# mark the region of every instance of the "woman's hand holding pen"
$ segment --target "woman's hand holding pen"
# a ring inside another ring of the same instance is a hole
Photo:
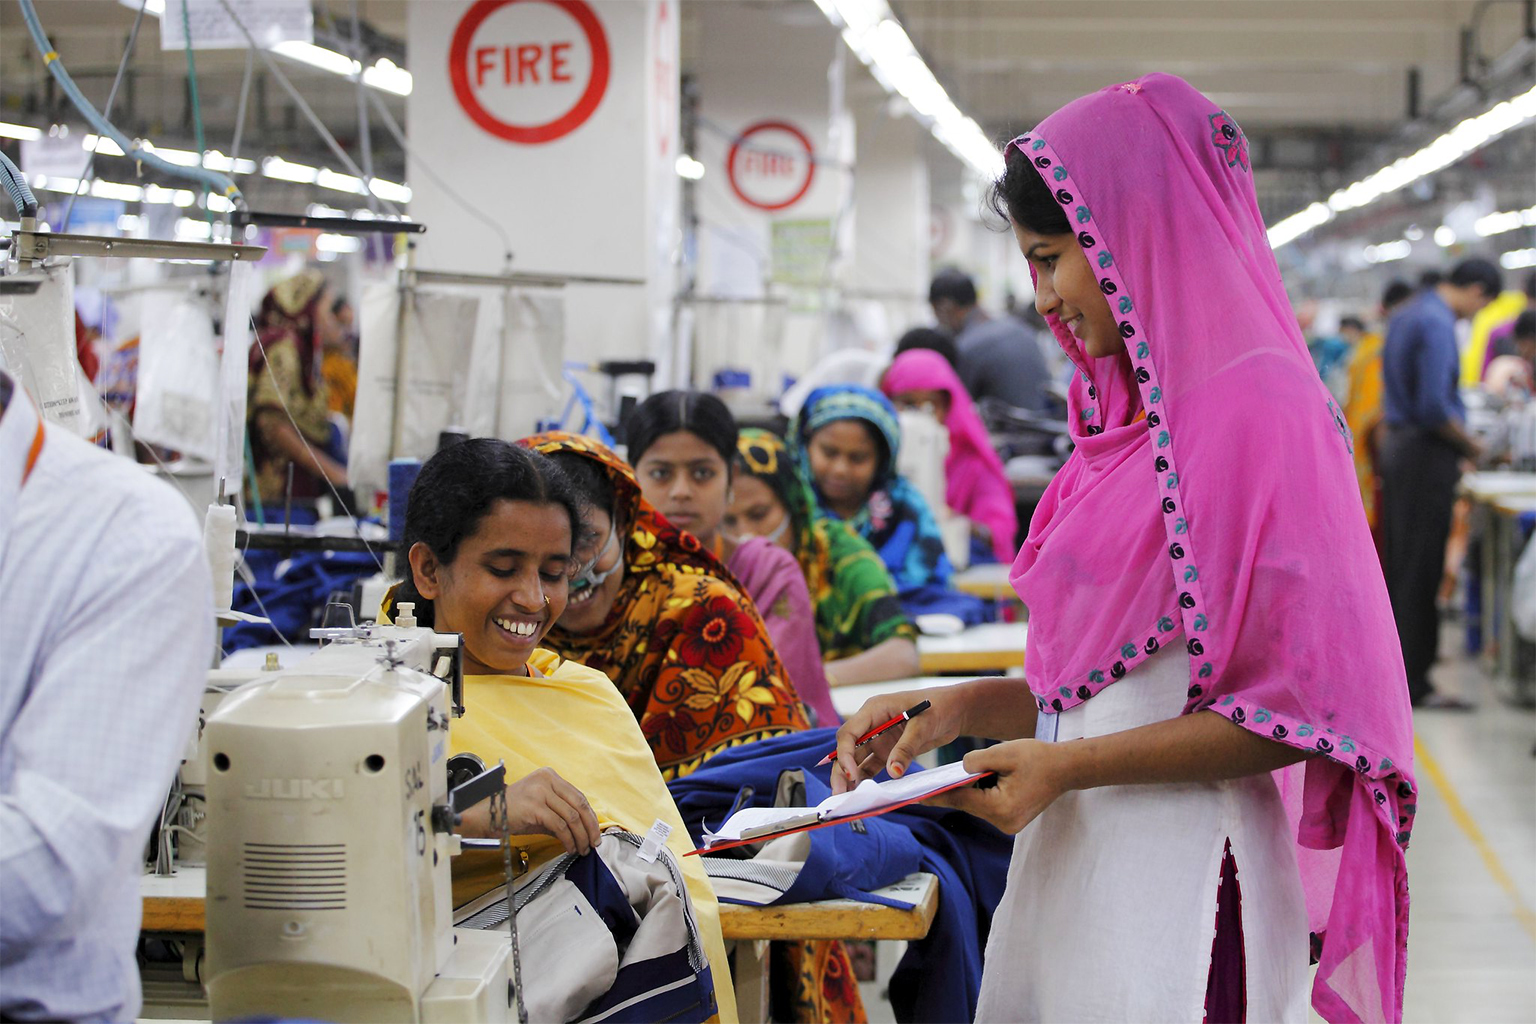
[[[956,705],[960,687],[941,687],[879,696],[870,699],[838,729],[836,767],[829,775],[834,794],[844,792],[885,769],[894,777],[900,777],[916,756],[953,741],[961,734]],[[898,716],[925,699],[932,705],[923,712],[880,733],[862,746],[856,746],[858,739],[873,729]]]

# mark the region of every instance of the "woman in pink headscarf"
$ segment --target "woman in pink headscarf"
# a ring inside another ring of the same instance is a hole
[[[1001,562],[1011,562],[1016,554],[1017,517],[1012,490],[996,452],[966,388],[948,360],[933,350],[914,349],[899,353],[881,380],[881,389],[900,408],[930,408],[949,433],[949,450],[945,462],[946,489],[945,500],[950,509],[972,521],[973,530]]]
[[[1331,1022],[1401,1019],[1408,899],[1404,855],[1416,802],[1410,709],[1391,611],[1355,484],[1347,426],[1316,374],[1290,309],[1254,195],[1246,140],[1234,120],[1182,80],[1159,73],[1078,99],[1008,146],[994,204],[1009,220],[1037,281],[1036,306],[1079,371],[1069,393],[1077,449],[1039,503],[1012,577],[1032,616],[1024,684],[1000,678],[923,692],[932,708],[855,758],[856,736],[918,695],[874,699],[839,731],[839,764],[853,781],[885,766],[899,776],[917,753],[967,733],[1005,741],[965,757],[968,769],[997,771],[997,786],[940,799],[1018,833],[1008,888],[991,927],[978,1019],[1305,1020],[1309,949],[1317,965],[1311,1004]]]

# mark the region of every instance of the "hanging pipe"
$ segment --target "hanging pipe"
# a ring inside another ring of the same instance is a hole
[[[24,219],[35,218],[38,206],[37,201],[19,169],[4,153],[0,151],[0,177],[3,177],[5,190],[9,194],[17,209],[19,216]]]
[[[127,157],[144,163],[170,176],[199,182],[227,198],[239,208],[246,208],[246,203],[240,190],[228,176],[200,167],[185,167],[173,164],[131,141],[95,109],[81,92],[64,67],[58,53],[52,50],[39,20],[32,0],[19,0],[22,13],[32,38],[53,78],[97,134],[113,140]]]

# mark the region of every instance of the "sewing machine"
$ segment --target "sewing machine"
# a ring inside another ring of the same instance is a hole
[[[206,961],[203,970],[214,1020],[254,1017],[362,1021],[497,1021],[510,1019],[509,946],[505,933],[452,928],[449,865],[460,844],[453,807],[476,802],[463,791],[448,792],[447,755],[451,702],[461,698],[457,637],[418,627],[366,626],[313,631],[328,644],[294,669],[260,674],[223,695],[207,719],[200,740],[206,763],[207,839]],[[499,792],[501,771],[494,768],[464,790]]]

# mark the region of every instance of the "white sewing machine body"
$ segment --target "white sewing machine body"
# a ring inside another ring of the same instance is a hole
[[[507,943],[505,935],[452,928],[450,860],[458,839],[441,826],[447,795],[449,688],[429,671],[458,639],[417,628],[367,627],[348,631],[292,670],[260,675],[226,695],[207,720],[201,743],[207,762],[207,985],[214,1020],[256,1016],[363,1021],[503,1020],[508,1018]]]

